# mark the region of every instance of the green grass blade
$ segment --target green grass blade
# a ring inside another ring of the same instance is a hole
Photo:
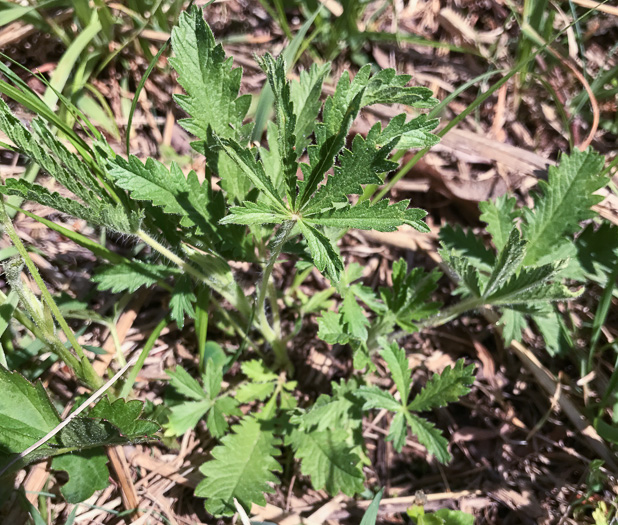
[[[602,328],[607,319],[613,296],[613,292],[618,278],[618,261],[608,277],[607,283],[600,300],[593,320],[592,332],[590,341],[588,359],[587,373],[591,372],[593,368],[595,352],[601,333]]]
[[[130,154],[130,137],[133,118],[137,105],[140,94],[150,74],[154,68],[158,60],[165,51],[171,42],[171,38],[169,38],[153,58],[138,85],[132,101],[127,124],[125,142],[126,151],[127,155]]]
[[[137,377],[143,366],[145,361],[156,342],[158,337],[163,329],[167,326],[168,322],[167,318],[163,318],[156,326],[147,340],[135,364],[130,371],[124,384],[119,394],[119,398],[127,398],[130,394]]]

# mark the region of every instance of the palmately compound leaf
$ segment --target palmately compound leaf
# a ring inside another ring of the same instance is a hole
[[[524,208],[522,231],[528,242],[524,265],[535,265],[556,261],[554,253],[565,242],[564,237],[577,231],[581,221],[593,217],[592,207],[604,198],[594,193],[606,185],[609,179],[601,174],[604,158],[590,149],[583,152],[576,149],[569,155],[562,155],[558,166],[549,168],[548,182],[539,181],[540,193],[535,194],[535,205],[533,210]]]
[[[510,234],[513,228],[515,221],[520,215],[520,211],[515,209],[516,199],[505,194],[494,200],[486,201],[479,203],[479,207],[481,211],[480,219],[487,224],[487,230],[492,236],[492,240],[499,253],[507,243]]]
[[[207,363],[202,385],[180,366],[166,372],[170,379],[170,383],[177,392],[192,401],[184,401],[170,407],[168,421],[165,425],[165,436],[180,436],[197,425],[200,420],[206,418],[207,428],[213,437],[221,437],[229,427],[225,415],[242,415],[237,407],[238,401],[226,395],[219,397],[222,379],[222,369],[209,359]]]
[[[439,374],[434,374],[421,391],[408,405],[408,409],[412,411],[424,411],[445,406],[450,402],[458,401],[460,397],[464,396],[470,392],[470,387],[473,383],[475,378],[473,374],[475,368],[474,365],[464,366],[464,359],[458,360],[453,368],[449,365]]]
[[[239,424],[232,427],[232,432],[222,438],[221,445],[214,448],[212,452],[213,459],[201,465],[200,471],[207,477],[200,482],[195,491],[196,496],[206,498],[205,507],[210,514],[231,516],[235,513],[234,498],[248,511],[253,503],[262,506],[266,504],[264,493],[272,493],[271,484],[279,481],[273,473],[282,469],[274,456],[279,455],[279,441],[269,430],[263,429],[259,421],[251,417],[245,417]]]
[[[342,492],[350,496],[362,491],[364,479],[360,459],[356,454],[352,452],[352,448],[347,442],[348,434],[345,430],[335,428],[328,430],[320,431],[316,430],[304,432],[300,430],[293,430],[286,443],[291,444],[295,452],[295,456],[301,460],[301,472],[310,477],[313,487],[318,490],[325,489],[329,494],[334,495]]]
[[[178,276],[179,272],[177,269],[161,265],[145,263],[138,261],[128,261],[117,264],[111,265],[104,265],[98,268],[96,273],[91,279],[98,284],[98,290],[108,290],[113,293],[128,292],[132,293],[142,286],[149,286],[165,279],[171,276]]]
[[[75,504],[86,500],[92,496],[95,491],[105,489],[109,484],[109,471],[107,467],[108,458],[106,452],[102,449],[92,449],[77,453],[66,454],[53,458],[51,466],[52,469],[66,471],[69,478],[68,482],[61,486],[61,492],[68,503]]]

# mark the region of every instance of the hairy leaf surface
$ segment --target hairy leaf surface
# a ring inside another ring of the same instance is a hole
[[[247,417],[232,428],[232,433],[227,434],[221,441],[221,445],[214,448],[212,452],[213,459],[202,464],[200,471],[207,477],[200,482],[195,491],[196,496],[206,498],[205,506],[207,511],[214,515],[223,515],[230,516],[235,513],[234,498],[248,511],[253,503],[262,506],[266,504],[264,493],[272,493],[271,484],[279,482],[273,472],[280,471],[281,467],[274,457],[279,455],[278,446],[279,442],[270,431],[261,428],[260,422],[253,418]]]

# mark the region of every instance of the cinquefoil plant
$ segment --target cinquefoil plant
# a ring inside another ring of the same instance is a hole
[[[409,202],[370,201],[363,192],[367,185],[380,185],[397,164],[388,158],[393,150],[428,147],[439,141],[431,132],[439,122],[424,115],[399,114],[384,127],[376,123],[365,136],[348,137],[352,125],[362,108],[374,104],[403,104],[419,110],[435,105],[429,89],[406,86],[411,78],[386,69],[372,76],[369,66],[339,78],[334,94],[321,101],[322,85],[330,67],[314,66],[290,83],[283,59],[267,55],[258,59],[275,96],[275,120],[268,125],[265,146],[249,144],[253,124],[247,118],[252,96],[239,94],[242,73],[217,45],[200,9],[194,7],[182,15],[172,34],[173,64],[185,93],[175,99],[189,117],[180,122],[195,138],[192,147],[206,158],[206,178],[202,182],[194,171],[185,175],[178,165],[117,155],[94,128],[83,122],[89,140],[67,131],[70,149],[57,139],[39,117],[27,129],[0,101],[0,126],[13,144],[12,148],[38,164],[73,196],[65,196],[23,179],[7,179],[0,193],[32,200],[145,243],[151,251],[140,260],[126,258],[45,218],[38,219],[108,261],[93,278],[101,291],[128,292],[157,283],[170,292],[170,316],[182,330],[187,318],[195,318],[200,375],[197,379],[180,366],[167,374],[179,400],[168,407],[162,422],[166,439],[185,434],[202,420],[211,436],[220,442],[200,470],[205,477],[195,490],[214,516],[235,513],[234,498],[247,509],[253,503],[263,504],[283,467],[278,458],[287,446],[315,488],[353,495],[363,490],[367,460],[362,432],[363,413],[382,408],[393,414],[388,437],[399,452],[411,432],[439,462],[449,461],[448,439],[421,414],[465,396],[473,382],[473,367],[461,361],[430,378],[417,395],[413,395],[409,362],[396,339],[403,334],[447,322],[466,311],[492,306],[501,310],[508,338],[519,336],[526,314],[540,320],[554,311],[547,305],[578,295],[563,284],[573,234],[598,198],[593,193],[607,182],[599,173],[603,159],[591,152],[564,157],[537,198],[534,210],[516,211],[510,198],[483,204],[483,216],[496,249],[489,250],[476,238],[454,229],[443,230],[443,257],[458,279],[463,300],[446,309],[432,299],[440,273],[408,268],[403,260],[393,264],[393,286],[375,291],[357,282],[363,273],[358,265],[344,266],[335,241],[349,228],[391,231],[407,224],[425,233],[424,210],[409,207]],[[151,440],[158,435],[158,424],[140,418],[142,402],[114,398],[130,391],[130,381],[49,437],[61,420],[43,387],[0,365],[0,386],[10,394],[10,403],[0,402],[0,438],[4,476],[34,461],[57,455],[53,466],[75,478],[98,479],[87,491],[69,483],[62,488],[69,502],[84,499],[108,480],[103,446]],[[4,211],[2,224],[21,254],[5,271],[21,303],[14,316],[73,370],[78,379],[94,391],[104,381],[94,373],[90,360],[68,328]],[[309,404],[299,405],[288,349],[296,333],[283,333],[279,300],[282,296],[300,324],[301,316],[318,312],[319,337],[331,344],[350,344],[357,371]],[[205,346],[209,307],[219,314],[243,342],[233,355],[216,345]],[[248,296],[235,278],[229,262],[241,260],[264,265],[254,296]],[[277,292],[272,282],[273,269],[283,251],[298,259],[292,291]],[[298,287],[314,265],[334,286],[310,298],[302,296]],[[371,372],[380,358],[397,388],[397,397],[377,385]],[[19,276],[24,261],[43,292],[44,305],[26,291]],[[236,360],[245,379],[223,380]],[[57,338],[57,322],[73,343],[71,351]],[[18,100],[28,87],[18,82],[11,92]],[[335,293],[342,298],[336,311],[328,308]]]

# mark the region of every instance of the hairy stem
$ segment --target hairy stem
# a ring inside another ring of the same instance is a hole
[[[157,252],[165,257],[175,264],[182,270],[194,278],[221,294],[245,317],[249,317],[250,311],[250,307],[242,291],[237,285],[235,290],[229,290],[221,289],[216,287],[212,276],[209,276],[199,270],[194,266],[184,260],[169,249],[160,243],[143,230],[139,230],[135,235]]]
[[[442,310],[437,314],[417,323],[420,331],[426,328],[434,328],[442,325],[458,317],[468,311],[479,308],[485,304],[482,298],[474,297],[470,297]]]
[[[0,218],[3,228],[18,251],[38,287],[45,302],[73,348],[79,359],[79,366],[75,367],[75,357],[64,362],[71,367],[89,387],[95,389],[100,387],[103,383],[102,379],[98,377],[77,339],[67,323],[50,293],[17,233],[6,211],[3,200],[1,200],[0,213]],[[61,342],[54,336],[51,342],[63,359],[68,358],[68,353]],[[45,325],[45,319],[35,320],[36,324]]]
[[[262,279],[259,288],[255,308],[260,329],[265,338],[272,347],[279,365],[287,365],[289,361],[285,346],[282,342],[280,337],[271,326],[266,318],[265,307],[266,296],[268,291],[270,280],[274,266],[290,233],[295,225],[295,221],[288,221],[283,224],[271,244],[271,253],[268,261],[264,269]]]

